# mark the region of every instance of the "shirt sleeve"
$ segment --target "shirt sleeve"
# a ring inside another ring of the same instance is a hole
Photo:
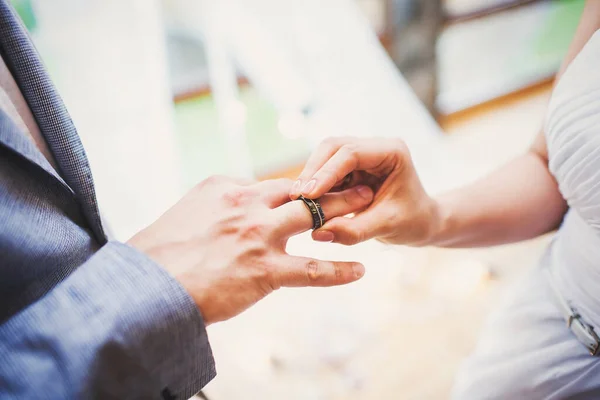
[[[109,242],[46,295],[0,325],[0,398],[53,398],[186,399],[194,395],[217,374],[203,319],[193,301],[183,287],[161,267],[136,249],[118,242]]]

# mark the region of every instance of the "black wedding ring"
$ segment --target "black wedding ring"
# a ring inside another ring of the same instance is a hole
[[[306,206],[310,212],[313,220],[313,230],[318,229],[324,225],[325,221],[325,216],[320,203],[318,199],[308,199],[302,196],[298,197]]]

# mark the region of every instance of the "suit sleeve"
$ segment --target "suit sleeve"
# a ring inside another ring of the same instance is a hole
[[[165,270],[137,250],[119,242],[109,242],[46,295],[0,325],[0,398],[55,398],[186,399],[194,395],[216,375],[213,357],[202,317],[189,295]]]

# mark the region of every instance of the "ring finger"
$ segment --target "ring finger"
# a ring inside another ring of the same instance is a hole
[[[324,214],[326,219],[330,219],[339,216],[343,216],[363,209],[370,204],[373,198],[373,191],[367,186],[357,186],[340,192],[326,194],[319,199]],[[289,237],[313,228],[313,221],[312,214],[303,201],[297,200],[281,205],[273,210],[279,229],[276,230],[278,235]]]

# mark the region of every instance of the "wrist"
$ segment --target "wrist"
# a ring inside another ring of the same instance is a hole
[[[206,288],[198,288],[198,284],[195,280],[193,274],[189,273],[188,268],[181,267],[177,268],[173,267],[174,264],[169,256],[168,246],[162,247],[158,247],[146,242],[142,231],[135,235],[126,242],[128,245],[143,253],[149,258],[159,265],[173,277],[187,293],[193,301],[197,309],[202,316],[205,326],[209,326],[213,322],[213,318],[206,306],[206,301],[202,295],[206,292]],[[177,249],[178,255],[183,253],[183,249]]]
[[[430,206],[429,226],[427,239],[420,245],[424,246],[440,246],[448,238],[452,221],[452,215],[450,203],[446,197],[433,198]]]
[[[175,278],[191,297],[203,319],[204,323],[207,327],[215,322],[222,320],[219,316],[215,314],[217,307],[210,307],[217,305],[219,301],[219,298],[211,299],[210,294],[212,293],[205,280],[198,280],[196,274],[185,272],[175,276]]]

